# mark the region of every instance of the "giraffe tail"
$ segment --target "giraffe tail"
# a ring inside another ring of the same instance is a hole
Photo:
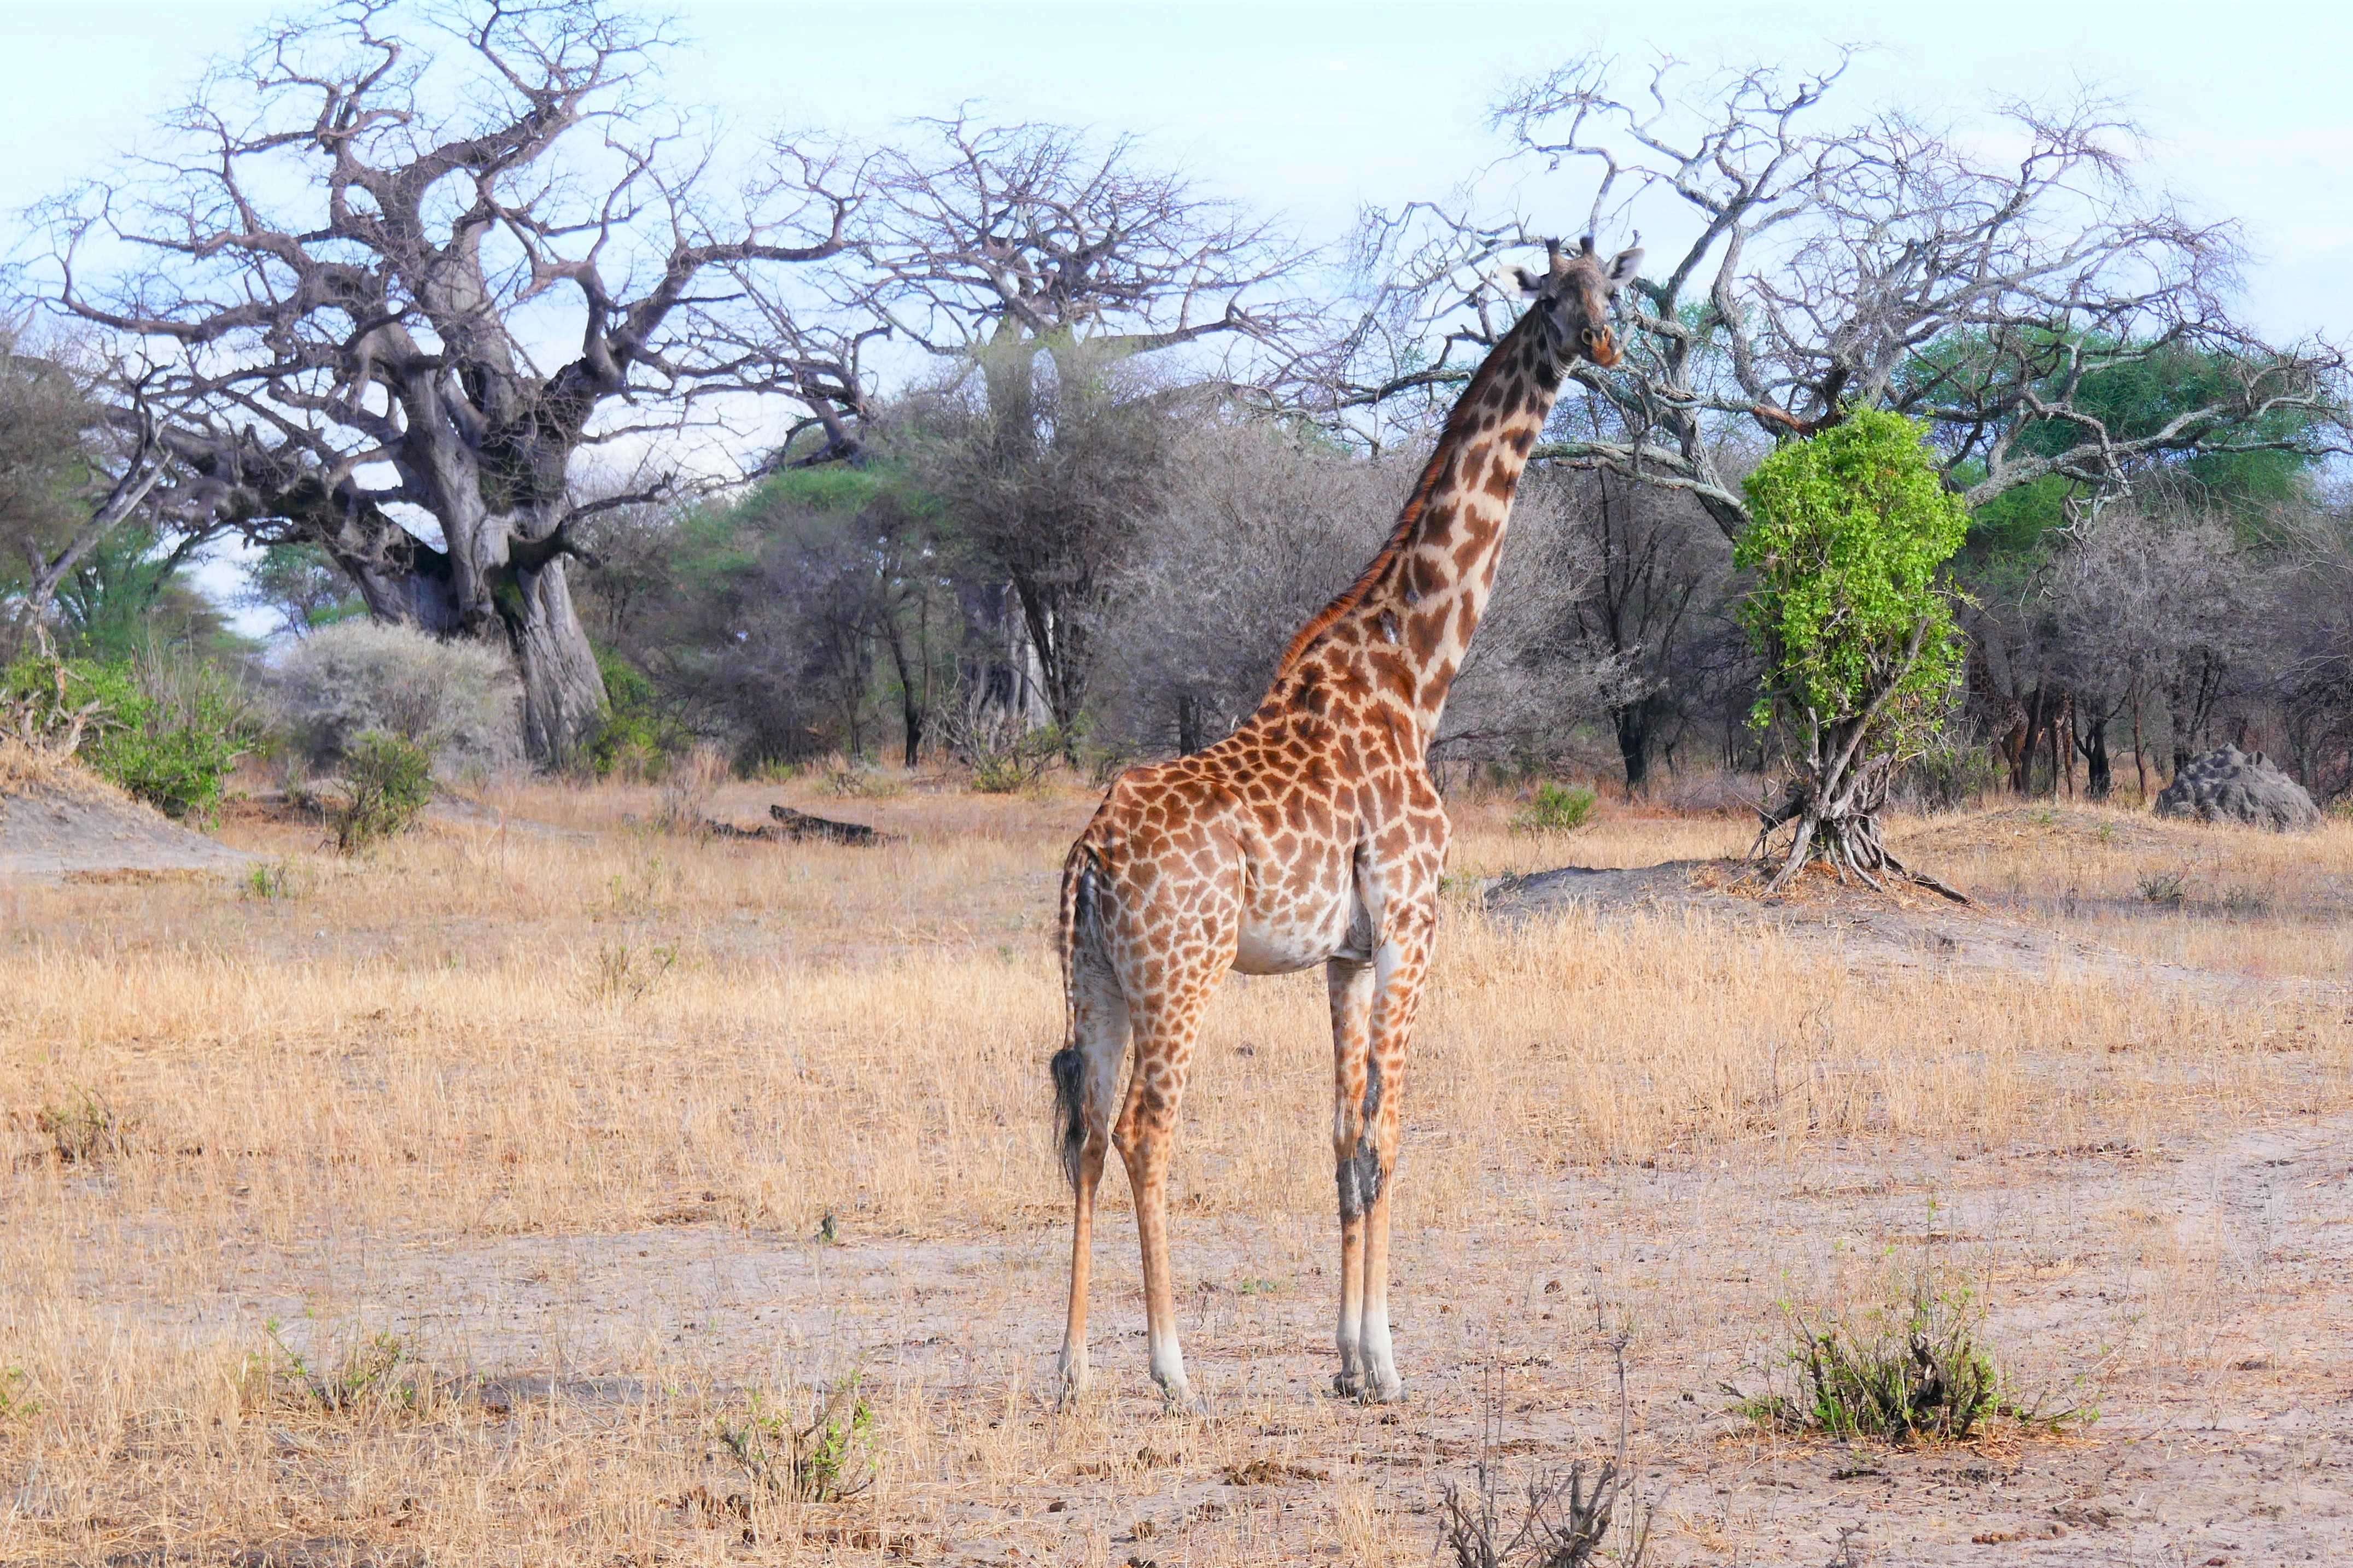
[[[1083,842],[1074,847],[1065,865],[1058,912],[1058,945],[1065,997],[1065,1035],[1063,1046],[1050,1058],[1050,1069],[1054,1093],[1060,1160],[1071,1184],[1077,1187],[1086,1135],[1083,1109],[1085,1061],[1077,1038],[1079,943],[1086,940],[1095,921],[1099,869],[1093,852]]]

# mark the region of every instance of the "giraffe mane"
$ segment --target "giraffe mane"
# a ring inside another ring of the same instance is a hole
[[[1341,618],[1366,602],[1405,549],[1449,460],[1468,437],[1470,426],[1476,416],[1473,395],[1490,377],[1503,374],[1504,347],[1530,328],[1533,311],[1514,326],[1466,387],[1451,411],[1440,439],[1401,510],[1398,521],[1378,552],[1348,586],[1314,616],[1292,638],[1276,668],[1277,682],[1293,673],[1304,655]]]

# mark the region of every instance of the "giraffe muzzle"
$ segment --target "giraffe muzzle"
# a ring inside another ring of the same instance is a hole
[[[1583,352],[1591,362],[1601,368],[1615,368],[1622,357],[1615,342],[1613,334],[1606,329],[1588,328],[1580,334]]]

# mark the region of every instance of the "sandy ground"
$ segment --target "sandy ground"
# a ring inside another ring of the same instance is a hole
[[[147,807],[107,793],[37,788],[22,794],[0,795],[0,880],[50,882],[116,873],[181,873],[234,869],[252,862],[253,857],[173,822]]]
[[[1516,1478],[1608,1447],[1615,1396],[1604,1330],[1627,1329],[1635,1454],[1659,1522],[1651,1563],[2238,1564],[2343,1562],[2353,1538],[2353,1122],[2334,1121],[2237,1134],[2171,1159],[2021,1144],[2000,1154],[1931,1163],[1825,1162],[1782,1173],[1645,1170],[1552,1177],[1551,1226],[1399,1237],[1396,1325],[1412,1398],[1399,1410],[1363,1409],[1331,1398],[1325,1238],[1227,1216],[1180,1221],[1188,1362],[1212,1408],[1207,1420],[1163,1418],[1146,1381],[1132,1224],[1116,1215],[1099,1237],[1097,1416],[1145,1458],[1113,1485],[1101,1460],[1056,1463],[927,1515],[902,1554],[944,1563],[1082,1560],[1107,1535],[1114,1562],[1186,1563],[1195,1532],[1242,1530],[1280,1562],[1290,1515],[1353,1479],[1378,1489],[1404,1529],[1435,1541],[1438,1487],[1479,1457],[1491,1421],[1504,1473]],[[1066,1258],[1059,1227],[955,1240],[848,1237],[837,1245],[717,1226],[691,1209],[637,1234],[505,1237],[406,1246],[363,1241],[247,1257],[212,1310],[302,1325],[350,1316],[396,1326],[473,1373],[473,1396],[496,1416],[558,1402],[630,1418],[647,1354],[720,1378],[828,1378],[848,1369],[944,1403],[1002,1406],[1014,1423],[1052,1426],[1045,1400]],[[1725,1384],[1754,1389],[1780,1337],[1778,1300],[1793,1285],[1888,1252],[1931,1256],[1986,1282],[1994,1341],[2024,1354],[2004,1371],[2052,1407],[2096,1406],[2096,1421],[1955,1447],[1907,1449],[1780,1439],[1726,1410]],[[744,1483],[716,1454],[706,1480],[714,1496]],[[1259,1458],[1271,1467],[1241,1488],[1228,1478]],[[1330,1560],[1301,1528],[1300,1560]]]

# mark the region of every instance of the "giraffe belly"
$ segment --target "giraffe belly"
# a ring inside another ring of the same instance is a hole
[[[1233,969],[1246,974],[1288,973],[1325,962],[1348,947],[1355,900],[1353,889],[1336,898],[1246,912],[1240,932]]]

